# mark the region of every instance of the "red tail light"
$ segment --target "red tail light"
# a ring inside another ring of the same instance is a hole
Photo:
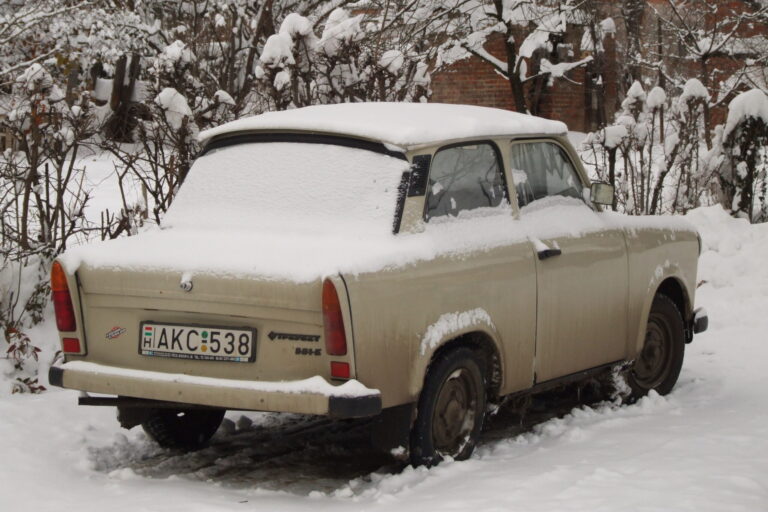
[[[62,343],[62,351],[65,353],[69,353],[78,354],[82,352],[80,344],[79,339],[75,338],[63,338]]]
[[[326,351],[330,355],[346,355],[347,351],[346,338],[344,327],[342,312],[336,289],[332,281],[328,279],[323,282],[322,301],[322,305]]]
[[[333,378],[344,379],[349,379],[351,374],[350,373],[350,368],[349,363],[345,362],[331,362],[331,375]]]
[[[76,330],[76,322],[74,310],[68,286],[65,272],[59,262],[54,262],[52,267],[51,276],[51,282],[52,298],[55,312],[57,327],[61,332],[71,332]]]

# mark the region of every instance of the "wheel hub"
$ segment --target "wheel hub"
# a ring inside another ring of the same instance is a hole
[[[649,320],[643,349],[635,363],[634,370],[635,377],[639,383],[648,389],[652,389],[664,381],[670,369],[670,353],[672,349],[672,336],[669,326],[661,317],[652,316]]]
[[[435,420],[433,424],[433,438],[435,449],[440,452],[449,455],[458,453],[474,425],[475,408],[472,399],[472,383],[467,371],[462,369],[446,381],[439,393],[435,409]]]

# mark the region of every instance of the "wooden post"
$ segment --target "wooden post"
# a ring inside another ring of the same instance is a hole
[[[78,66],[74,65],[70,71],[67,82],[66,91],[66,101],[67,105],[71,107],[73,105],[75,97],[75,91],[79,84],[79,71]]]
[[[110,103],[111,111],[117,111],[123,97],[123,86],[125,79],[127,57],[124,55],[119,58],[116,64],[115,72],[113,80],[113,85]]]

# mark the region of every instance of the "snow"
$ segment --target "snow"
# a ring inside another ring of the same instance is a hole
[[[681,217],[628,217],[611,212],[595,213],[581,201],[572,198],[552,197],[537,201],[523,208],[520,220],[514,218],[510,206],[503,206],[460,212],[458,216],[432,219],[423,232],[390,235],[391,217],[381,216],[382,223],[359,223],[352,203],[339,202],[335,210],[312,212],[303,224],[299,217],[288,217],[283,221],[268,221],[272,203],[277,208],[284,195],[276,194],[262,211],[255,208],[240,218],[237,203],[248,200],[250,187],[243,184],[235,187],[241,196],[207,187],[205,180],[194,182],[194,175],[190,175],[192,186],[185,197],[184,188],[166,217],[169,228],[149,230],[138,236],[113,240],[69,249],[60,259],[68,272],[74,272],[82,264],[99,268],[121,268],[216,274],[221,276],[277,279],[295,282],[309,282],[334,274],[354,275],[407,265],[448,255],[459,257],[473,251],[480,251],[537,238],[549,239],[564,236],[578,236],[627,226],[630,231],[643,228],[691,232],[692,226]],[[199,197],[228,197],[230,206],[210,201],[223,211],[216,215]],[[390,212],[394,209],[397,180],[392,175]],[[253,226],[235,229],[229,225],[246,219]],[[256,206],[263,197],[269,202],[270,190],[266,189],[252,203]],[[227,223],[219,224],[223,214],[231,215]],[[282,205],[287,209],[298,202]],[[311,196],[312,188],[305,192]],[[191,190],[199,187],[199,193]]]
[[[330,15],[325,25],[324,30],[318,44],[318,48],[322,50],[327,56],[332,57],[336,55],[343,44],[347,44],[360,39],[365,35],[361,25],[363,18],[362,14],[351,17],[343,8],[336,8]]]
[[[352,103],[313,106],[280,112],[271,112],[234,121],[200,133],[199,139],[204,143],[216,136],[245,131],[265,131],[290,130],[331,133],[381,141],[404,147],[433,143],[446,140],[514,135],[565,134],[567,129],[564,123],[499,109],[462,105],[381,102],[377,103]]]
[[[614,148],[620,145],[624,139],[628,137],[629,133],[626,126],[622,124],[608,126],[597,134],[597,138],[602,140],[604,146],[609,149]]]
[[[179,40],[177,40],[165,47],[159,57],[161,61],[163,61],[174,64],[188,64],[194,60],[194,54],[187,47],[185,43]]]
[[[290,72],[286,70],[283,70],[277,73],[276,73],[273,84],[276,90],[280,91],[284,89],[291,84],[291,76]]]
[[[23,71],[16,80],[16,82],[26,88],[28,92],[39,91],[50,88],[53,84],[53,80],[49,72],[39,63],[34,63]]]
[[[292,53],[293,47],[293,41],[289,33],[281,32],[280,33],[271,35],[266,42],[259,60],[269,67],[273,68],[282,66],[295,64],[295,60]]]
[[[575,62],[569,62],[553,64],[546,59],[542,59],[540,68],[542,73],[549,73],[554,78],[559,78],[564,76],[567,72],[591,62],[594,58],[592,56],[588,56],[583,59]]]
[[[604,34],[616,34],[616,25],[614,20],[610,16],[601,21],[600,24],[601,29]]]
[[[358,381],[353,379],[336,386],[329,383],[319,375],[299,381],[248,381],[207,377],[130,369],[103,365],[84,361],[71,361],[58,366],[63,370],[95,375],[134,378],[161,383],[174,383],[198,386],[214,386],[227,389],[277,393],[298,394],[306,393],[326,396],[353,397],[360,397],[378,394],[378,390],[373,390],[366,387]]]
[[[758,89],[753,89],[737,95],[729,104],[727,120],[723,134],[723,139],[726,139],[731,132],[740,124],[750,117],[762,120],[768,126],[768,96],[762,91]]]
[[[244,510],[405,512],[427,510],[526,511],[588,510],[598,512],[635,511],[756,512],[765,510],[768,498],[765,476],[768,472],[768,375],[765,371],[768,298],[768,225],[754,225],[730,217],[719,207],[696,209],[686,216],[702,234],[703,243],[696,303],[710,311],[710,328],[687,345],[682,375],[674,391],[664,398],[654,394],[630,406],[618,407],[610,403],[573,409],[567,415],[541,423],[526,433],[491,432],[468,461],[444,463],[432,469],[385,467],[362,470],[353,476],[341,470],[352,460],[346,447],[312,450],[269,435],[286,430],[295,436],[298,429],[278,426],[296,420],[294,415],[231,412],[210,449],[186,455],[159,449],[137,428],[127,432],[116,424],[114,408],[76,407],[77,392],[54,389],[41,395],[0,396],[0,452],[3,456],[0,510],[111,510],[115,512],[142,510],[221,512]],[[317,426],[306,436],[306,445],[323,445]],[[273,450],[287,455],[264,458],[259,450]]]
[[[428,327],[423,336],[420,346],[420,352],[423,356],[428,350],[433,349],[450,334],[460,332],[474,326],[484,325],[490,327],[491,331],[495,331],[495,327],[489,315],[483,308],[476,308],[472,310],[460,312],[446,313],[442,315],[432,324]]]
[[[161,107],[166,113],[166,118],[171,126],[176,130],[180,129],[185,118],[191,118],[193,114],[189,106],[185,97],[176,90],[172,88],[164,88],[155,99],[155,103]]]
[[[649,110],[653,111],[660,107],[663,107],[666,101],[666,94],[664,90],[660,87],[656,86],[649,92],[646,100],[646,104]]]
[[[296,13],[290,13],[283,21],[280,28],[280,33],[285,33],[289,35],[293,38],[303,38],[313,33],[312,23],[307,18]]]
[[[690,101],[697,100],[708,101],[710,98],[709,92],[699,79],[691,78],[684,84],[683,91],[680,96],[678,101],[682,104],[686,104]]]
[[[230,94],[222,90],[218,90],[214,93],[214,97],[218,100],[219,103],[232,106],[235,106],[236,104],[234,100]]]
[[[92,94],[93,98],[97,100],[102,102],[106,102],[110,100],[113,88],[113,79],[97,78],[94,89]]]
[[[164,228],[206,228],[217,231],[225,227],[266,231],[277,225],[281,231],[320,233],[333,232],[387,234],[391,232],[399,182],[408,165],[406,161],[369,151],[330,145],[298,143],[247,143],[211,150],[195,162],[185,183],[163,221]]]
[[[381,56],[378,64],[394,75],[399,73],[405,62],[405,55],[401,51],[393,49],[385,51]]]
[[[646,98],[646,94],[640,82],[639,81],[635,81],[627,92],[627,101],[631,98],[637,101],[644,101]]]

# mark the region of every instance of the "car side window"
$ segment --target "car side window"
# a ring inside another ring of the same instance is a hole
[[[506,198],[504,178],[498,153],[491,143],[477,143],[441,149],[434,155],[430,169],[424,217],[427,221],[431,218],[449,215],[457,216],[459,212],[484,207],[492,207],[500,205]]]
[[[574,167],[564,149],[558,145],[550,142],[526,142],[513,144],[511,148],[511,172],[518,198],[518,204],[521,208],[534,201],[550,196],[559,196],[570,197],[583,200],[582,184]]]

